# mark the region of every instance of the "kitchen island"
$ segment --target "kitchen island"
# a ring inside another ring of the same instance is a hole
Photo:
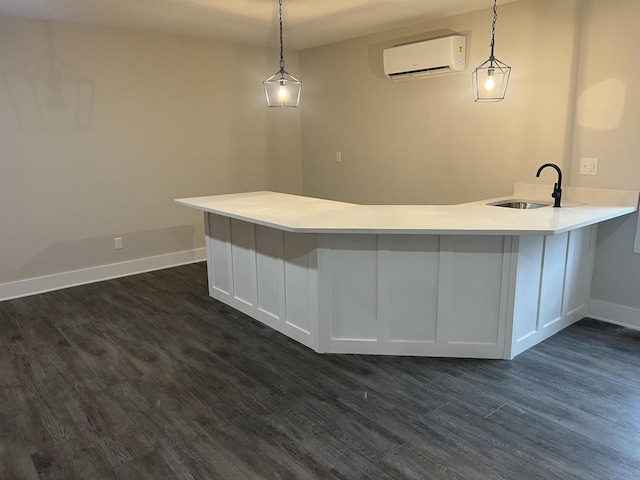
[[[178,199],[176,203],[204,211],[209,289],[210,295],[311,348],[318,352],[488,358],[511,358],[587,315],[598,222],[637,211],[638,192],[566,188],[562,209],[547,206],[531,210],[517,210],[490,205],[511,198],[547,203],[550,188],[517,184],[511,197],[454,205],[360,205],[271,192],[257,192]]]

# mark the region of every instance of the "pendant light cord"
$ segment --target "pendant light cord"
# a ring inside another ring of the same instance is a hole
[[[280,42],[280,69],[281,73],[285,73],[284,66],[283,43],[283,33],[282,10],[282,0],[279,0],[279,30],[280,38],[279,36]]]
[[[492,30],[492,34],[490,46],[491,50],[490,59],[492,63],[494,59],[494,57],[495,31],[498,17],[497,8],[497,0],[494,0],[493,15]]]

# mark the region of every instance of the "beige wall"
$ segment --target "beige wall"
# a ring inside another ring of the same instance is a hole
[[[637,51],[640,40],[638,21],[640,17],[640,3],[636,0],[584,0],[582,13],[583,31],[581,42],[580,70],[572,163],[572,171],[577,172],[580,157],[599,157],[599,171],[597,176],[573,175],[573,185],[593,187],[640,190],[640,82],[640,56]],[[600,227],[592,293],[594,299],[640,310],[640,255],[632,252],[638,218],[637,214],[608,222]],[[640,312],[636,311],[636,323],[640,328]]]
[[[509,194],[515,182],[536,182],[535,173],[541,163],[554,162],[568,169],[571,146],[578,27],[577,0],[524,0],[500,6],[496,37],[496,56],[514,68],[506,100],[499,103],[473,103],[470,73],[488,57],[492,15],[488,9],[303,51],[299,56],[306,89],[302,111],[303,190],[307,195],[364,203],[454,203]],[[468,69],[461,73],[392,81],[385,78],[382,69],[382,49],[398,44],[450,34],[463,33],[468,39]],[[335,162],[336,151],[342,151],[342,163]],[[542,180],[551,183],[554,177],[550,174]]]
[[[572,183],[577,186],[625,189],[640,189],[640,91],[640,56],[636,50],[640,42],[640,30],[637,25],[640,18],[640,3],[636,0],[583,0],[582,16],[583,32],[581,39],[581,48],[572,163],[572,171],[578,172],[580,157],[599,157],[598,176],[573,175]]]
[[[47,89],[47,68],[41,68],[48,50],[45,23],[0,17],[0,222],[0,283],[203,247],[202,214],[173,204],[173,198],[262,189],[301,193],[299,111],[266,108],[261,82],[277,69],[277,51],[178,37],[54,23],[50,25],[54,51],[60,60],[58,69],[66,77],[62,87],[67,103],[65,110],[35,109],[34,90]],[[86,95],[76,96],[73,85],[93,88],[92,101],[87,108]],[[123,237],[124,250],[115,251],[113,237]],[[286,57],[296,71],[296,54]],[[75,115],[77,104],[82,108],[80,122]]]

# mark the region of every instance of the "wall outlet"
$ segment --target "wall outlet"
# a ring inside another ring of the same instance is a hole
[[[598,158],[581,158],[580,162],[579,175],[597,175],[598,169]]]
[[[342,162],[342,155],[340,151],[337,151],[336,154],[336,162]]]
[[[123,248],[122,242],[122,238],[120,237],[116,237],[118,238],[114,238],[114,241],[115,249],[118,250]]]

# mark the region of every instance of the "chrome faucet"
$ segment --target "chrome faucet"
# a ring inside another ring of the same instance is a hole
[[[549,167],[553,168],[557,171],[558,175],[558,181],[554,185],[554,189],[552,195],[551,195],[554,200],[554,207],[561,207],[562,183],[562,173],[560,168],[556,164],[550,163],[546,163],[541,166],[536,173],[536,177],[540,177],[540,174],[544,168]]]

